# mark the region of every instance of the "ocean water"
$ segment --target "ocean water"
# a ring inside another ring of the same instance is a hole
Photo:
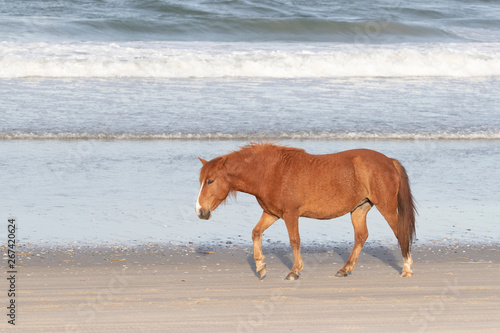
[[[306,149],[312,153],[327,153],[362,147],[378,150],[401,161],[407,168],[418,207],[417,242],[498,242],[500,235],[500,207],[496,201],[500,194],[500,2],[491,1],[455,1],[406,3],[395,1],[301,1],[88,1],[0,1],[0,182],[2,189],[0,208],[5,224],[10,216],[18,219],[21,242],[49,244],[82,242],[122,244],[152,242],[180,243],[250,244],[252,230],[262,211],[252,196],[242,194],[216,210],[211,221],[198,221],[194,209],[198,189],[199,156],[208,159],[230,152],[251,141],[269,140]],[[333,221],[300,220],[303,244],[350,242],[354,238],[348,215]],[[395,238],[375,208],[368,214],[369,241],[396,244]],[[264,234],[265,241],[288,243],[283,221],[279,221]]]

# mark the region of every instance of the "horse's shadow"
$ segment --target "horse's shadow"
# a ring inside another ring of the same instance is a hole
[[[383,263],[395,269],[396,271],[401,272],[404,268],[397,263],[403,261],[402,256],[398,257],[394,254],[398,252],[400,253],[399,249],[396,249],[389,247],[381,245],[375,246],[368,246],[365,248],[363,248],[363,252],[373,257],[379,259]]]
[[[276,258],[285,266],[290,270],[291,270],[294,264],[292,250],[284,247],[268,249],[263,248],[263,252],[266,257],[265,261],[268,266],[271,261],[274,261],[270,258]],[[251,270],[255,275],[255,276],[259,277],[258,272],[257,274],[255,262],[253,253],[247,256],[247,261]]]
[[[360,255],[360,260],[362,261],[361,255],[365,254],[377,259],[382,263],[391,267],[400,273],[404,268],[397,263],[403,260],[395,255],[397,251],[393,248],[382,245],[373,245],[371,246],[364,246]],[[316,255],[321,255],[332,251],[342,259],[343,263],[339,265],[338,269],[340,269],[347,261],[350,255],[351,248],[344,250],[338,247],[330,248],[327,247],[315,248],[314,249],[306,247],[301,250],[303,257],[305,266],[307,267],[308,262]],[[264,254],[266,255],[266,262],[268,262],[270,257],[276,258],[286,267],[291,270],[294,264],[292,250],[285,247],[264,250]],[[258,277],[253,254],[249,254],[247,257],[247,261],[252,272]]]

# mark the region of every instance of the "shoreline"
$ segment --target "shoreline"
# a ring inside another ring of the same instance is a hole
[[[256,277],[251,246],[200,244],[179,245],[155,244],[136,246],[97,246],[89,245],[42,247],[34,245],[18,247],[18,290],[16,301],[18,305],[16,330],[30,332],[88,332],[109,330],[127,332],[186,332],[202,330],[209,332],[301,331],[328,332],[333,330],[361,332],[365,331],[442,332],[470,331],[493,332],[500,327],[498,312],[500,305],[500,244],[464,244],[455,246],[415,245],[412,252],[414,261],[412,278],[399,278],[403,260],[397,246],[365,245],[353,274],[346,278],[333,277],[348,257],[352,244],[336,246],[303,246],[302,253],[305,266],[298,281],[283,281],[294,260],[288,244],[264,244],[268,274],[262,282]]]
[[[103,264],[113,256],[124,256],[128,261],[135,262],[145,259],[147,264],[162,264],[164,259],[177,261],[191,260],[193,256],[198,258],[216,254],[227,259],[234,258],[231,262],[238,263],[242,256],[250,255],[253,261],[253,247],[249,244],[234,244],[230,241],[217,241],[219,242],[180,243],[174,244],[170,243],[152,242],[132,244],[126,244],[112,243],[108,244],[82,243],[69,243],[55,244],[51,246],[34,244],[18,245],[17,250],[20,267],[52,265],[59,262],[65,255],[76,263],[87,265]],[[474,262],[491,262],[500,263],[500,243],[462,242],[455,241],[454,243],[434,241],[412,245],[411,251],[414,261],[433,262],[445,262],[467,260]],[[318,244],[305,244],[301,246],[301,255],[337,257],[337,261],[346,261],[353,247],[353,241],[347,241],[331,245]],[[365,255],[367,260],[395,261],[402,260],[399,247],[392,242],[388,245],[375,241],[365,244],[361,252],[360,257]],[[289,243],[279,241],[277,242],[263,242],[262,246],[264,254],[272,254],[282,257],[293,257]],[[6,246],[0,246],[0,250],[6,255]]]

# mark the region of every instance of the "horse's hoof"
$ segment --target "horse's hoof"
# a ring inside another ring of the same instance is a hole
[[[338,277],[347,277],[348,275],[349,274],[345,271],[339,270],[336,274],[335,276]]]
[[[263,268],[259,271],[257,272],[260,280],[262,280],[266,277],[267,271],[266,267]]]
[[[285,280],[297,280],[299,279],[299,275],[295,273],[290,273],[286,276]]]
[[[403,271],[401,275],[401,277],[407,278],[405,277],[412,277],[413,273],[414,272],[408,271],[410,272],[406,271]]]

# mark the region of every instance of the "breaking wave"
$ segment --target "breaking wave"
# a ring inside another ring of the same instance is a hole
[[[238,43],[158,42],[98,43],[94,42],[50,44],[46,43],[24,43],[2,42],[0,46],[0,78],[52,77],[63,78],[121,78],[125,77],[182,78],[253,77],[251,78],[357,77],[459,77],[500,76],[500,43],[465,44],[399,44],[357,47],[353,45],[300,44]]]

